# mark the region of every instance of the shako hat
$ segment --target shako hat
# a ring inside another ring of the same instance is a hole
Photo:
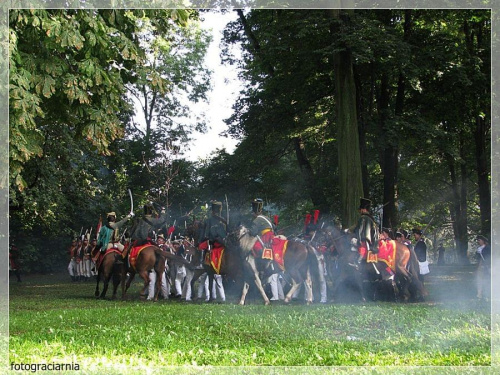
[[[149,202],[144,205],[144,215],[152,215],[154,210],[153,203],[151,202]]]
[[[262,212],[263,206],[263,200],[258,198],[252,201],[252,211],[257,214]]]
[[[359,209],[363,209],[370,210],[371,204],[371,200],[364,198],[360,198],[360,204]]]
[[[476,238],[476,240],[481,240],[485,242],[488,242],[488,240],[485,236],[481,235],[478,235]]]
[[[215,212],[220,214],[222,210],[222,202],[213,200],[212,202],[211,200],[211,208],[212,212]]]

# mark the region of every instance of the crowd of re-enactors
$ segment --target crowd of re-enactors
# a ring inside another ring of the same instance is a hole
[[[68,272],[73,282],[87,282],[98,277],[96,264],[100,253],[98,246],[98,241],[96,237],[90,239],[87,233],[78,238],[73,239],[68,251],[70,258],[68,266]],[[165,260],[165,270],[162,276],[159,298],[180,300],[189,302],[193,300],[193,294],[191,288],[191,282],[195,272],[184,265],[179,265]],[[192,255],[184,252],[184,243],[187,239],[180,233],[176,231],[174,226],[166,227],[165,225],[164,230],[154,234],[154,243],[163,250],[179,256],[190,262]],[[204,272],[197,281],[197,299],[208,301],[210,297],[208,274]],[[222,303],[226,299],[221,275],[214,275],[213,294]],[[157,273],[152,268],[149,272],[149,285],[146,291],[147,300],[154,300]],[[116,219],[115,211],[107,214],[108,223],[114,223]],[[119,238],[111,241],[115,248],[118,243],[127,242],[123,235]]]

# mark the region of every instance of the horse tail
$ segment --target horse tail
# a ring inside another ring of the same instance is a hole
[[[319,285],[320,275],[320,270],[318,264],[318,260],[315,253],[315,249],[310,245],[307,245],[307,263],[310,274],[313,281],[313,286],[316,281]]]
[[[178,265],[185,265],[188,269],[193,270],[196,268],[192,263],[178,255],[172,254],[169,252],[162,250],[159,248],[155,248],[155,253],[159,256],[161,256],[164,260],[166,259],[170,260]]]

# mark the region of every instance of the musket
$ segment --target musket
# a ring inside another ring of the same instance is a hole
[[[226,208],[226,228],[230,227],[229,226],[229,210],[227,194],[225,194]]]
[[[424,236],[426,232],[435,216],[434,213],[433,215],[423,231],[422,232],[422,233]]]

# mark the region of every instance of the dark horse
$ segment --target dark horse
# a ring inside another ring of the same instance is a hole
[[[305,280],[306,300],[307,304],[312,304],[312,298],[311,272],[318,272],[317,259],[311,246],[301,241],[289,240],[284,258],[285,275],[291,279],[292,286],[285,298],[284,302],[289,303],[294,293]],[[263,265],[261,260],[255,258],[252,252],[252,249],[258,237],[251,236],[248,229],[244,226],[240,226],[237,239],[242,256],[244,260],[245,274],[245,278],[241,297],[239,304],[244,305],[247,292],[249,288],[249,279],[252,278],[260,293],[263,298],[266,305],[271,304],[263,288],[259,273],[267,264]],[[263,261],[266,263],[272,262],[270,261]]]
[[[236,282],[242,279],[243,271],[243,264],[242,259],[235,245],[231,243],[229,236],[226,240],[225,248],[221,258],[219,271],[218,274],[223,275]],[[202,251],[198,250],[198,240],[200,232],[202,229],[203,223],[195,220],[187,229],[186,234],[193,239],[193,246],[194,250],[192,253],[192,266],[196,266],[200,264],[202,254]],[[209,280],[209,289],[210,297],[209,301],[215,301],[217,296],[213,294],[214,275],[218,273],[215,268],[210,264],[203,262],[203,269],[195,269],[191,284],[191,290],[194,290],[194,283],[203,273],[207,273]]]
[[[328,261],[328,272],[333,278],[333,284],[332,293],[334,296],[340,286],[349,278],[354,279],[356,285],[360,292],[362,301],[366,301],[363,285],[363,280],[388,282],[393,290],[395,301],[401,297],[406,300],[408,292],[412,300],[419,301],[427,294],[422,284],[418,278],[419,267],[417,258],[414,251],[403,244],[395,241],[396,249],[394,270],[388,271],[388,267],[386,263],[379,261],[375,263],[369,263],[364,260],[360,263],[358,263],[359,254],[356,247],[351,246],[352,235],[344,233],[333,227],[330,226],[321,230],[320,235],[329,247],[334,247],[333,251],[329,252]],[[398,283],[400,287],[398,291]]]
[[[106,251],[104,255],[99,255],[100,261],[98,268],[97,283],[95,291],[95,297],[103,299],[105,297],[111,277],[113,277],[113,292],[112,299],[115,299],[122,272],[123,265],[123,261],[121,253],[117,248],[111,248]],[[103,289],[101,294],[99,294],[99,283],[102,278],[103,284]]]

